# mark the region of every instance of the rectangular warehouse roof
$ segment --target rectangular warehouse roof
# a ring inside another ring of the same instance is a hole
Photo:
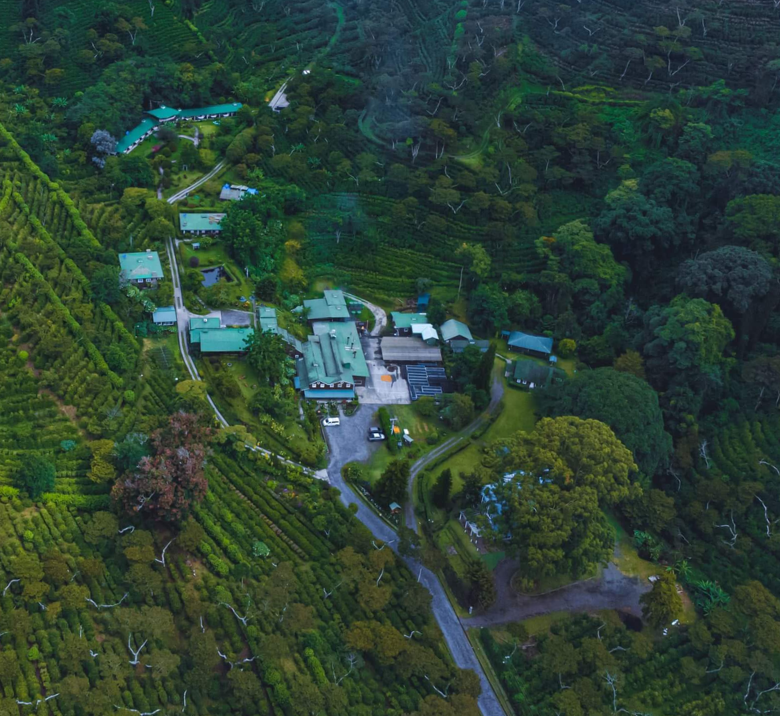
[[[416,336],[409,337],[382,337],[380,345],[383,359],[387,362],[424,362],[437,363],[442,361],[442,354],[439,347],[426,344],[422,339]]]

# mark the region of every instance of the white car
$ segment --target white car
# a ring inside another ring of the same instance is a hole
[[[322,426],[327,427],[340,426],[340,419],[337,417],[329,417],[322,420]]]
[[[377,431],[373,431],[369,433],[368,441],[382,441],[386,439],[384,433]]]

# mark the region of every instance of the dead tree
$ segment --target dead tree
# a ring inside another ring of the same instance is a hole
[[[129,661],[130,665],[134,666],[138,665],[139,661],[138,657],[141,651],[145,646],[149,640],[145,640],[137,650],[134,650],[131,645],[132,633],[128,634],[128,649],[131,653],[133,655],[133,659]]]

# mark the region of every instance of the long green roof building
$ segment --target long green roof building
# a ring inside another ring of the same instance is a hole
[[[243,104],[236,102],[189,109],[177,109],[164,106],[144,112],[145,116],[137,126],[127,131],[124,136],[119,139],[115,147],[114,154],[128,154],[159,128],[160,124],[178,121],[195,121],[224,118],[234,116]]]
[[[201,354],[228,353],[241,353],[246,351],[246,341],[251,338],[254,332],[252,328],[221,327],[220,317],[205,317],[191,318],[189,326],[189,341],[191,346],[197,348]]]

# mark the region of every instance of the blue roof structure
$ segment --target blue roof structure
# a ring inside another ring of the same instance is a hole
[[[324,389],[322,390],[305,390],[304,393],[305,398],[310,399],[352,399],[355,397],[355,393],[353,389]]]
[[[551,354],[553,346],[553,339],[549,337],[539,336],[518,331],[512,331],[508,339],[508,347],[531,351],[538,353]]]
[[[155,310],[152,317],[155,324],[168,324],[177,322],[177,317],[175,308],[172,306],[167,307],[162,307]]]

